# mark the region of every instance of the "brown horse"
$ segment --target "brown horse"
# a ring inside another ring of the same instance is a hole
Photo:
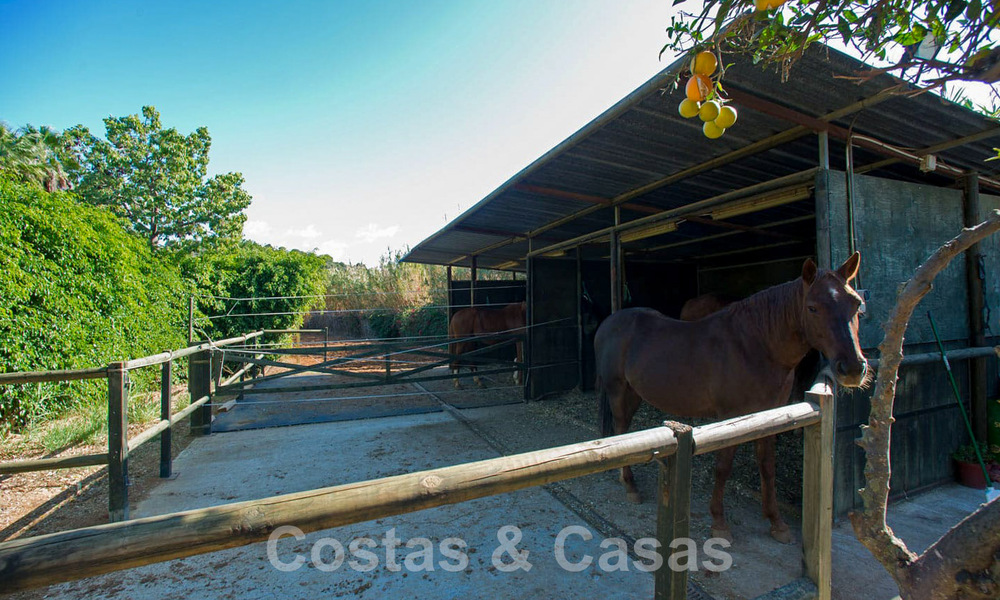
[[[688,300],[682,307],[680,314],[680,321],[697,321],[723,309],[741,298],[731,295],[714,293],[709,293]],[[794,383],[789,397],[789,401],[803,398],[805,393],[811,386],[819,372],[821,359],[820,354],[815,349],[811,349],[796,367]],[[796,431],[801,433],[801,429]]]
[[[682,307],[680,314],[679,319],[683,321],[696,321],[716,312],[737,301],[739,298],[722,294],[709,293],[688,300]]]
[[[860,258],[857,252],[836,270],[819,270],[811,259],[804,263],[801,278],[765,290],[695,322],[673,320],[650,308],[623,309],[604,320],[595,337],[601,435],[624,434],[642,400],[665,412],[684,417],[729,418],[780,406],[787,401],[794,378],[795,368],[812,347],[829,358],[838,383],[852,388],[864,384],[868,370],[857,339],[860,297],[848,284],[857,274]],[[771,534],[781,542],[791,542],[791,536],[778,511],[775,487],[774,437],[757,442],[763,512],[771,522]],[[732,469],[735,446],[718,451],[711,507],[713,537],[732,538],[723,511],[723,490]],[[630,468],[624,466],[620,476],[631,501],[642,502]]]
[[[516,334],[523,334],[526,321],[526,302],[520,302],[506,305],[502,308],[490,308],[472,307],[461,309],[453,315],[449,324],[449,339],[461,340],[449,343],[449,353],[452,357],[449,366],[452,373],[457,375],[462,366],[466,366],[475,374],[477,362],[473,360],[464,363],[458,356],[475,349],[481,345],[486,346],[498,343],[503,340],[496,339],[477,341],[469,338],[477,336],[505,332]],[[517,363],[521,365],[523,358],[523,342],[516,341]],[[514,371],[514,383],[519,384],[521,380],[521,371]],[[482,386],[479,376],[475,376],[474,380],[477,385]],[[460,387],[459,379],[455,378],[455,388]]]

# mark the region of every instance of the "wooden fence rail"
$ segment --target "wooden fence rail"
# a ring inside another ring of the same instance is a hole
[[[0,543],[0,589],[18,591],[144,565],[263,541],[279,526],[294,525],[306,533],[489,496],[672,456],[677,450],[677,435],[667,426],[548,449],[380,479],[92,527]],[[821,406],[804,402],[691,429],[690,437],[693,454],[705,454],[722,448],[820,422]],[[666,518],[676,520],[678,515],[667,512]],[[816,542],[828,545],[830,540]]]

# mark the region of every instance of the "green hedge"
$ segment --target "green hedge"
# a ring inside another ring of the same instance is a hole
[[[254,316],[240,316],[209,319],[200,318],[198,322],[199,334],[205,334],[216,340],[262,329],[286,329],[299,327],[303,319],[303,312],[324,303],[320,295],[324,293],[328,277],[325,268],[325,258],[301,251],[280,249],[245,241],[238,244],[207,250],[185,257],[181,262],[182,274],[196,285],[198,312],[210,316],[252,314]],[[232,298],[270,298],[274,299],[246,301],[227,299]]]
[[[128,234],[121,222],[108,211],[78,203],[70,193],[53,193],[0,178],[0,371],[45,370],[91,367],[183,346],[189,288],[173,265],[152,254],[145,242]],[[56,413],[74,403],[104,398],[102,386],[78,384],[55,386],[0,386],[0,424],[19,426],[42,414]]]

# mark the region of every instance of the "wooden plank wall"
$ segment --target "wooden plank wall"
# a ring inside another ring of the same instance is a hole
[[[563,258],[534,258],[530,275],[532,282],[531,290],[532,322],[537,325],[532,328],[530,339],[531,372],[528,379],[528,397],[533,400],[550,393],[572,389],[578,385],[579,373],[576,361],[578,356],[577,317],[577,262],[573,257]]]
[[[856,247],[862,254],[859,288],[869,290],[868,312],[861,322],[861,344],[868,356],[876,356],[884,322],[895,301],[897,289],[930,254],[963,228],[963,196],[960,190],[861,176],[855,177],[855,206]],[[898,386],[892,444],[892,494],[897,497],[952,479],[951,451],[969,440],[941,364],[903,367]],[[967,286],[964,260],[957,259],[936,279],[935,286],[919,306],[906,332],[906,355],[937,350],[925,312],[932,311],[947,349],[967,347],[969,332]],[[863,486],[864,453],[855,444],[860,425],[867,420],[870,403],[870,392],[841,392],[838,398],[835,469],[835,514],[842,515],[861,504],[856,490]],[[848,255],[848,214],[844,173],[830,171],[817,185],[817,193],[828,193],[831,265],[839,265]],[[968,362],[956,360],[952,365],[966,403],[969,399]],[[987,277],[988,301],[994,307],[1000,294],[995,268]],[[996,398],[996,360],[990,358],[989,395]],[[991,241],[992,262],[996,265],[996,241]],[[983,202],[988,206],[997,206],[997,198]]]

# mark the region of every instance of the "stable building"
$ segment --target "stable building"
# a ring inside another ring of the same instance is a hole
[[[856,249],[863,255],[857,287],[868,300],[859,335],[867,357],[877,359],[877,346],[898,288],[935,249],[1000,206],[1000,162],[985,162],[1000,144],[1000,124],[934,94],[922,92],[885,73],[857,83],[866,65],[836,50],[815,44],[791,70],[786,83],[774,72],[735,57],[723,84],[740,118],[719,140],[705,139],[699,119],[683,119],[676,110],[684,91],[672,85],[687,61],[675,62],[415,247],[404,261],[525,273],[524,290],[482,282],[455,282],[451,299],[454,305],[528,300],[526,398],[533,399],[562,390],[593,387],[593,322],[623,306],[649,306],[675,318],[686,300],[709,292],[741,297],[799,276],[804,259],[811,257],[822,267],[836,267]],[[908,493],[952,479],[951,452],[969,438],[940,361],[916,362],[901,369],[893,437],[893,493]],[[932,311],[947,350],[989,346],[1000,331],[1000,285],[998,240],[990,238],[947,267],[907,329],[905,353],[912,356],[937,350],[925,312]],[[865,457],[854,442],[868,416],[869,392],[840,392],[837,404],[835,508],[840,515],[858,505]],[[998,398],[997,359],[984,351],[952,364],[978,436],[986,437],[988,404]]]

